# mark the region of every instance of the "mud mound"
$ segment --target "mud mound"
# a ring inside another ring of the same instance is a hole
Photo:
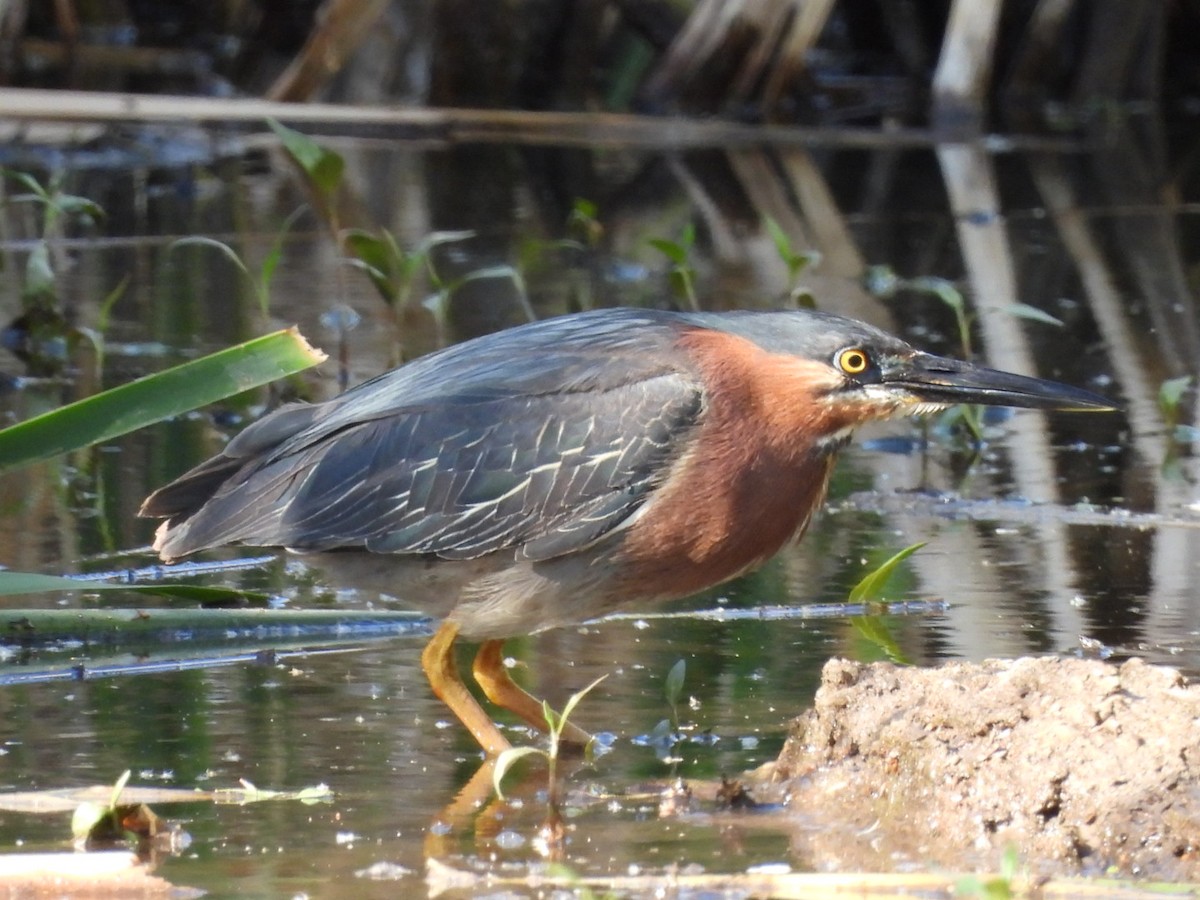
[[[1120,665],[1062,658],[1025,658],[922,669],[834,660],[826,665],[813,709],[798,718],[771,776],[786,781],[789,807],[797,815],[796,850],[817,868],[898,871],[929,867],[995,869],[1006,844],[1016,845],[1023,863],[1039,874],[1111,874],[1177,880],[1200,879],[1200,685],[1188,685],[1177,671],[1132,660]]]

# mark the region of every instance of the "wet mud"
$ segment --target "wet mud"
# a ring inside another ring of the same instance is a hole
[[[1200,879],[1200,685],[1188,683],[1177,671],[1134,659],[1120,664],[1068,658],[1024,658],[975,664],[951,663],[927,670],[833,659],[825,667],[813,707],[794,721],[780,758],[758,774],[780,791],[792,816],[795,855],[817,870],[911,871],[920,869],[995,870],[1007,846],[1015,846],[1022,864],[1036,876],[1106,875],[1179,881]]]

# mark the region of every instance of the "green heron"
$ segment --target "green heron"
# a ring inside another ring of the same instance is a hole
[[[541,705],[509,679],[501,655],[505,639],[601,616],[621,608],[682,598],[751,571],[802,535],[825,494],[835,456],[859,424],[891,417],[929,413],[959,403],[1079,410],[1111,409],[1106,400],[1085,390],[931,355],[860,321],[809,311],[698,313],[611,309],[540,321],[459,344],[393,369],[326,402],[283,406],[239,433],[220,453],[149,496],[140,514],[164,518],[153,545],[165,561],[226,544],[284,547],[335,569],[348,566],[443,619],[421,657],[430,685],[490,755],[509,743],[459,678],[452,655],[457,638],[480,643],[472,671],[485,696],[538,728],[545,728]]]

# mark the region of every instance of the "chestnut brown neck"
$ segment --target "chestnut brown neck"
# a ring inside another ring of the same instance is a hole
[[[639,591],[666,597],[686,596],[725,581],[758,566],[801,535],[824,498],[839,440],[829,440],[855,424],[821,399],[834,377],[828,366],[794,357],[768,353],[746,339],[716,331],[698,330],[685,333],[679,341],[698,364],[706,389],[706,405],[701,421],[663,489],[651,499],[640,518],[628,529],[619,553]]]

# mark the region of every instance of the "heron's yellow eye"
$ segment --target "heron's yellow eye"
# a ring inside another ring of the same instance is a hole
[[[835,360],[836,365],[847,375],[855,376],[865,373],[870,367],[870,359],[864,350],[857,348],[849,348],[839,352]]]

